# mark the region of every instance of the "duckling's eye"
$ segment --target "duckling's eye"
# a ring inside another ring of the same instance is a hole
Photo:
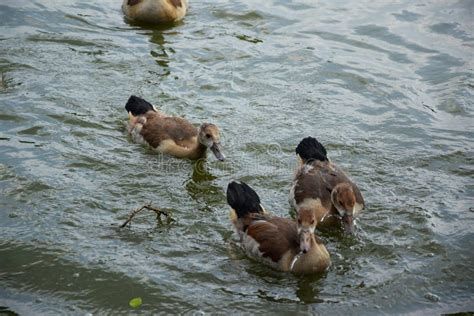
[[[313,225],[315,221],[313,220],[315,219],[311,220],[311,225]]]
[[[211,135],[209,134],[204,135],[208,138],[211,138]]]
[[[301,224],[302,222],[302,220],[300,219],[298,219],[298,223]]]

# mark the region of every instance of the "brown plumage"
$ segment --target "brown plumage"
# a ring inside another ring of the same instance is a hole
[[[175,22],[181,20],[187,12],[188,4],[188,0],[124,0],[122,6],[122,10],[127,18],[128,19],[135,22],[155,24],[170,22]]]
[[[231,182],[228,187],[227,192],[228,203],[232,208],[231,215],[233,224],[240,237],[241,243],[247,255],[282,271],[289,271],[300,274],[304,274],[324,271],[330,264],[329,255],[323,243],[315,237],[314,232],[315,221],[312,227],[303,225],[307,223],[302,221],[297,223],[290,219],[273,216],[263,213],[263,208],[254,206],[261,204],[258,195],[244,183]]]
[[[220,161],[225,159],[222,153],[222,147],[220,143],[220,132],[216,125],[208,123],[202,124],[199,129],[183,118],[177,117],[170,117],[158,111],[150,104],[146,101],[136,96],[131,96],[126,105],[126,109],[129,113],[130,120],[128,126],[129,133],[135,142],[147,144],[152,148],[163,153],[172,155],[179,158],[198,159],[205,156],[208,147]]]
[[[307,137],[298,145],[297,152],[301,163],[295,173],[293,185],[290,191],[290,203],[298,212],[303,209],[310,209],[315,212],[317,221],[319,227],[330,227],[342,222],[344,225],[346,232],[352,232],[353,228],[353,217],[357,216],[361,210],[365,207],[365,203],[359,188],[351,181],[343,170],[327,159],[324,147],[313,138],[310,142]],[[312,159],[312,157],[317,157],[317,159]],[[320,148],[324,148],[324,152]]]
[[[296,225],[293,220],[278,217],[274,217],[267,215],[251,214],[243,219],[245,223],[246,231],[247,235],[253,238],[259,245],[259,249],[263,257],[268,257],[274,262],[278,262],[285,254],[290,249],[295,251],[291,253],[293,256],[299,253],[299,240]]]
[[[181,7],[183,6],[181,0],[169,0],[174,7],[176,8]]]

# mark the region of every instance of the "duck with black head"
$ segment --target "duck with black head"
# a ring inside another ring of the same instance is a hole
[[[361,210],[366,206],[362,195],[356,184],[351,181],[344,171],[337,166],[328,159],[325,147],[316,139],[312,137],[307,137],[302,140],[296,148],[299,165],[295,173],[289,197],[290,204],[298,213],[302,210],[313,210],[316,215],[316,219],[318,223],[318,227],[334,227],[335,224],[342,223],[345,232],[350,234],[354,232],[354,218],[358,216]]]
[[[227,189],[227,200],[231,208],[231,220],[240,238],[241,245],[248,256],[281,271],[288,271],[298,274],[307,274],[321,272],[327,269],[331,263],[329,254],[321,240],[313,234],[317,223],[315,213],[311,210],[303,210],[299,213],[297,222],[291,219],[272,216],[265,212],[260,202],[260,198],[254,190],[244,183],[231,182]]]
[[[149,145],[153,149],[165,154],[169,154],[179,158],[186,158],[194,160],[204,157],[208,149],[214,154],[217,159],[221,161],[225,160],[220,139],[220,131],[216,125],[209,123],[204,123],[198,128],[183,118],[169,116],[157,110],[153,105],[141,98],[132,95],[129,99],[125,107],[129,114],[128,131],[131,137],[135,142]]]
[[[186,14],[188,7],[188,0],[124,0],[122,6],[122,10],[127,18],[129,20],[134,22],[152,24],[157,24],[171,22],[176,22],[182,19]]]

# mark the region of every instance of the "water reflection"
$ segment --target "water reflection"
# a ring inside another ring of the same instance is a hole
[[[224,194],[221,187],[216,183],[217,176],[213,175],[206,159],[199,159],[193,163],[191,177],[185,184],[186,191],[191,198],[201,205],[200,209],[204,211],[211,211],[213,207],[219,205],[222,200]]]
[[[306,304],[321,303],[325,302],[325,300],[320,298],[321,291],[319,287],[321,284],[320,280],[325,278],[327,272],[324,273],[302,277],[298,277],[295,294],[301,302]]]
[[[161,68],[157,75],[162,76],[167,76],[170,74],[169,65],[170,60],[168,50],[171,54],[175,53],[173,49],[167,47],[169,43],[165,40],[165,36],[163,33],[167,28],[162,27],[159,29],[153,29],[151,33],[147,33],[146,35],[150,36],[150,42],[156,45],[150,52],[150,54],[155,61]]]

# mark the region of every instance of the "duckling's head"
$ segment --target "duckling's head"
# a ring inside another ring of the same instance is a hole
[[[356,198],[351,184],[347,183],[343,183],[336,185],[331,193],[331,199],[333,204],[337,210],[342,219],[344,227],[344,231],[349,234],[353,233],[354,227],[353,218],[355,211],[356,202]]]
[[[298,211],[297,218],[297,226],[298,232],[300,239],[300,250],[304,253],[310,250],[311,244],[311,237],[315,230],[317,223],[316,215],[314,210],[308,209],[302,209]]]
[[[199,129],[198,140],[201,144],[210,149],[218,160],[223,161],[225,160],[225,156],[222,152],[222,146],[220,142],[220,133],[218,128],[216,125],[209,123],[203,123]]]
[[[307,230],[313,233],[317,224],[316,214],[315,214],[314,210],[304,208],[306,209],[301,209],[298,211],[297,218],[297,222],[298,232],[300,232],[303,230]]]

